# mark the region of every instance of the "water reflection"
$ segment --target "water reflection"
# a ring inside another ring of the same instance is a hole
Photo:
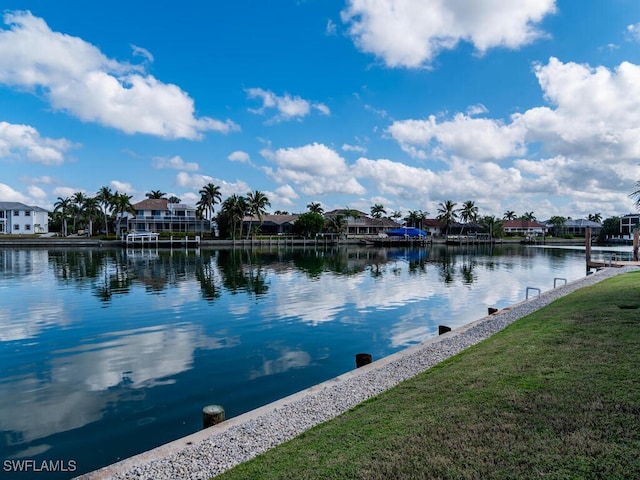
[[[531,251],[518,247],[477,249],[435,247],[427,249],[392,249],[358,248],[330,249],[218,250],[26,249],[0,250],[0,364],[0,448],[12,457],[58,455],[61,459],[83,456],[83,472],[199,429],[201,405],[213,402],[228,403],[230,417],[352,369],[354,353],[365,350],[378,358],[433,336],[439,324],[460,325],[481,317],[489,306],[503,306],[521,300],[526,286],[544,287],[558,273],[571,280],[585,274],[579,252]]]

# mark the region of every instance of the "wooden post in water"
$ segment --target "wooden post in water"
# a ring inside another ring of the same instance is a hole
[[[203,417],[203,429],[215,425],[224,421],[225,419],[225,412],[223,407],[219,405],[209,405],[204,407],[202,411]]]
[[[356,355],[356,367],[359,368],[365,365],[372,363],[372,356],[371,354],[363,353],[359,353],[357,354]]]
[[[635,228],[634,232],[633,243],[633,259],[634,263],[639,261],[639,247],[640,229]]]
[[[586,255],[586,259],[587,267],[589,267],[591,260],[591,228],[587,227],[585,230],[585,237]]]

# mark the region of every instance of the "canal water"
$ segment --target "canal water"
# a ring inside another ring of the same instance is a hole
[[[29,469],[15,478],[65,478],[95,469],[194,432],[201,428],[201,407],[210,404],[224,405],[228,419],[353,369],[357,352],[371,353],[375,360],[437,335],[438,325],[461,326],[484,316],[489,306],[501,308],[525,299],[529,287],[543,291],[586,275],[584,251],[506,245],[493,247],[445,247],[380,249],[348,247],[337,249],[197,250],[49,249],[0,249],[0,455],[5,473],[21,465]],[[45,473],[52,465],[67,472]]]

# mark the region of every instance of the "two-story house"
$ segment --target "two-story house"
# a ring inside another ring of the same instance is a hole
[[[44,234],[49,232],[48,223],[48,211],[38,206],[30,206],[17,202],[0,202],[0,234]]]
[[[135,214],[124,217],[118,222],[118,235],[124,231],[167,232],[185,233],[190,232],[200,233],[203,232],[210,232],[211,226],[211,221],[196,216],[196,208],[180,203],[171,203],[166,199],[147,199],[133,205]]]

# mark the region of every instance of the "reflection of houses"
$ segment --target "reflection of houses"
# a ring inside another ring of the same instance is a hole
[[[333,217],[341,216],[347,221],[347,236],[356,236],[377,235],[385,232],[388,230],[397,228],[402,225],[388,218],[372,218],[363,212],[355,210],[337,209],[324,214],[325,218],[329,219]]]
[[[505,233],[528,236],[539,236],[546,235],[548,229],[547,226],[541,223],[527,220],[505,220],[503,223]]]
[[[632,239],[634,234],[634,230],[640,223],[640,214],[628,214],[620,217],[620,233],[622,237],[628,239]]]
[[[34,206],[30,206],[17,202],[0,202],[0,234],[35,234],[48,233],[48,211],[40,207]]]
[[[169,203],[167,199],[147,199],[133,205],[135,215],[126,217],[120,220],[118,227],[118,232],[120,233],[125,230],[132,231],[173,232],[209,232],[211,227],[209,220],[196,217],[196,209],[187,205],[179,203]]]

